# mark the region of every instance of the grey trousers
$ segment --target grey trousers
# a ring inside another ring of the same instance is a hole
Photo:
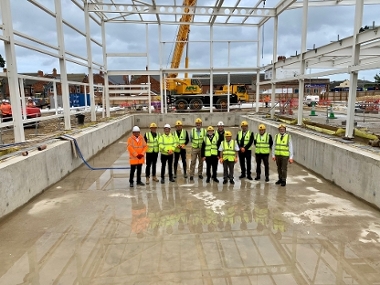
[[[287,177],[287,168],[288,164],[289,156],[284,156],[276,155],[276,161],[278,174],[279,180],[281,180],[286,181]]]
[[[224,180],[231,179],[229,180],[234,179],[234,175],[233,177],[234,172],[234,168],[235,162],[233,161],[223,161],[223,176]]]
[[[198,175],[202,175],[203,169],[203,160],[201,156],[201,148],[196,148],[198,149],[192,148],[191,157],[190,172],[190,176],[194,176],[195,169],[197,157],[198,159]]]

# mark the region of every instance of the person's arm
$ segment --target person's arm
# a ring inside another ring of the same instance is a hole
[[[247,145],[245,146],[243,147],[248,150],[252,145],[254,140],[254,133],[252,132],[250,132],[250,137]]]
[[[269,133],[269,143],[270,149],[272,149],[273,143],[273,139],[271,135]]]
[[[272,158],[275,158],[275,154],[276,142],[276,136],[275,136],[273,141],[272,152]]]
[[[189,142],[190,141],[188,132],[186,130],[185,133],[186,134],[185,137],[185,144],[186,146]]]
[[[289,160],[293,160],[293,148],[292,139],[290,135],[289,136]]]
[[[145,132],[144,137],[145,142],[148,142],[147,135]]]
[[[223,145],[221,144],[218,149],[219,153],[220,162],[223,163]]]
[[[236,136],[236,143],[239,147],[240,150],[240,147],[244,147],[240,145],[240,141],[238,140],[239,132],[238,132]]]
[[[136,151],[133,146],[132,140],[131,136],[129,139],[128,137],[127,144],[127,149],[130,154],[130,156],[137,157],[138,153]]]
[[[201,153],[201,157],[204,158],[205,156],[205,145],[206,147],[205,141],[202,142]]]
[[[145,140],[142,140],[143,150],[142,148],[142,153],[140,154],[145,155],[146,152],[148,148],[147,144]]]

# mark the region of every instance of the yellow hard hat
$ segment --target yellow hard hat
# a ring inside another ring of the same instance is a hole
[[[150,128],[157,128],[157,127],[156,123],[151,123],[150,126]]]
[[[242,121],[241,124],[241,126],[248,126],[248,122],[246,121]]]
[[[264,124],[260,124],[258,128],[260,130],[266,130],[266,126]]]
[[[232,133],[230,131],[226,131],[225,133],[225,137],[232,137]]]
[[[199,118],[198,117],[195,121],[195,123],[202,123],[202,120]]]
[[[214,131],[214,128],[212,126],[208,126],[207,129],[207,131]]]
[[[175,125],[178,126],[182,126],[183,125],[181,121],[179,120],[177,121],[176,121]]]
[[[286,130],[286,125],[285,124],[281,124],[277,127],[280,128],[285,128]]]

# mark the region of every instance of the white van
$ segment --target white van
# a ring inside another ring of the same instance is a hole
[[[311,105],[312,107],[312,102],[316,102],[315,103],[316,106],[319,102],[320,97],[317,95],[307,95],[304,100],[304,104],[310,107]]]

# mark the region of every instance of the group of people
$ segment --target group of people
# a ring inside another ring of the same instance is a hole
[[[146,184],[150,184],[150,178],[156,182],[165,183],[165,177],[166,165],[168,165],[169,182],[175,182],[180,157],[182,162],[184,178],[187,178],[186,146],[191,143],[190,181],[193,181],[197,163],[198,178],[203,180],[203,163],[206,162],[206,183],[213,181],[218,183],[217,173],[218,161],[223,165],[223,184],[234,184],[234,166],[239,160],[241,172],[240,179],[246,178],[252,181],[251,168],[252,149],[255,148],[256,168],[256,175],[255,180],[261,180],[261,164],[264,164],[265,181],[269,182],[269,160],[270,154],[277,165],[278,175],[277,185],[286,186],[288,163],[293,163],[293,147],[291,137],[286,131],[286,126],[282,124],[278,128],[279,132],[274,138],[267,132],[265,124],[260,124],[257,133],[248,130],[248,121],[242,121],[236,139],[232,139],[232,132],[224,129],[223,121],[218,122],[216,132],[213,126],[208,126],[205,130],[202,126],[202,121],[199,117],[195,121],[195,126],[189,133],[184,129],[181,121],[175,122],[175,129],[172,133],[170,124],[164,124],[164,133],[158,134],[156,123],[151,123],[149,132],[142,136],[138,126],[133,127],[132,134],[127,141],[127,147],[130,157],[130,186],[134,187],[134,176],[137,171],[137,185],[146,185],[141,181],[142,167],[146,160]],[[159,152],[161,163],[161,181],[157,177],[156,168]]]

